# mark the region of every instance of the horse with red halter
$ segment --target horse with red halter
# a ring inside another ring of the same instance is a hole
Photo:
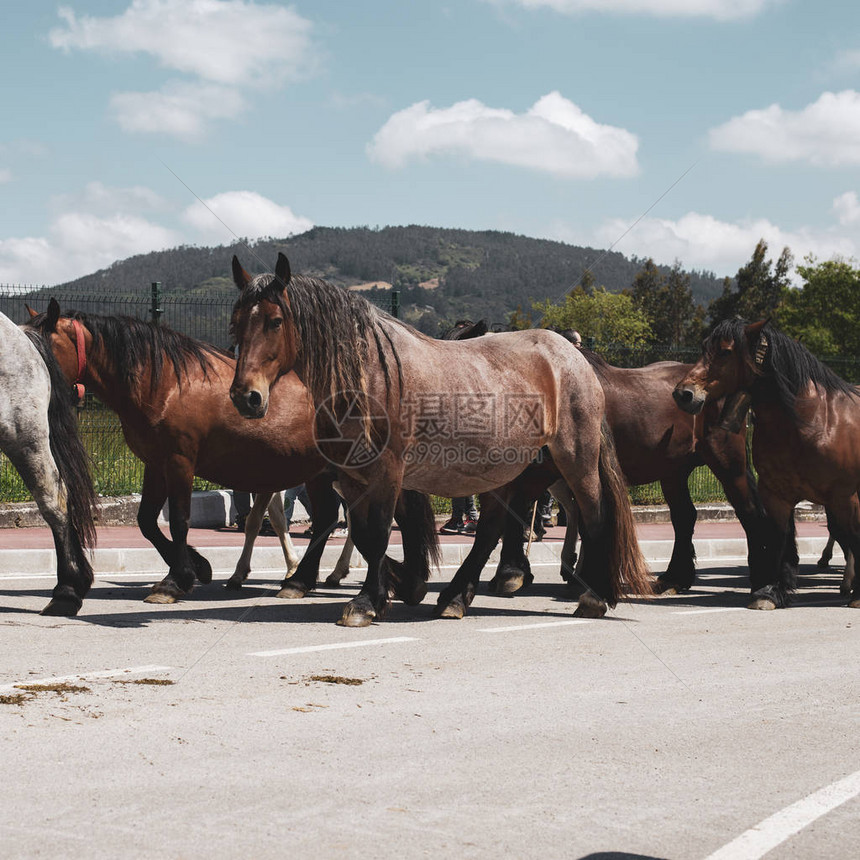
[[[287,258],[280,253],[275,272],[252,278],[233,257],[233,274],[239,292],[230,327],[240,351],[230,395],[237,410],[247,418],[264,419],[285,374],[295,371],[310,391],[316,410],[317,445],[336,469],[338,483],[350,508],[352,537],[368,564],[368,575],[360,593],[344,610],[342,625],[365,626],[382,617],[387,606],[386,571],[381,562],[387,545],[394,502],[401,487],[448,497],[489,491],[514,481],[545,445],[561,475],[574,491],[582,513],[584,535],[581,574],[588,587],[577,608],[579,615],[600,616],[628,589],[649,594],[650,580],[636,538],[629,501],[604,421],[604,397],[596,377],[582,356],[557,334],[546,331],[503,333],[492,337],[450,341],[432,339],[371,306],[366,299],[315,278],[291,275]]]
[[[89,461],[78,432],[73,394],[47,344],[36,332],[24,330],[0,312],[0,394],[0,448],[18,472],[51,530],[56,550],[57,582],[50,601],[42,611],[43,616],[76,616],[93,581],[93,571],[84,549],[95,544],[95,494],[89,471]]]
[[[210,583],[212,575],[210,563],[187,543],[193,479],[195,475],[226,486],[266,495],[305,482],[311,500],[314,537],[293,574],[283,581],[279,597],[301,597],[314,587],[325,542],[336,525],[339,504],[327,463],[315,445],[313,429],[314,409],[306,388],[294,374],[287,374],[273,399],[269,417],[263,422],[246,422],[230,404],[228,394],[237,362],[228,353],[159,325],[133,318],[77,313],[61,315],[58,303],[52,299],[47,312],[31,319],[29,326],[43,334],[68,381],[84,385],[119,416],[128,447],[146,465],[137,523],[170,568],[167,575],[145,600],[152,603],[172,603],[190,592],[196,580]],[[398,595],[409,602],[420,602],[426,592],[429,564],[438,549],[429,501],[417,495],[399,501],[396,514],[403,530],[405,559],[398,581]],[[166,500],[169,504],[169,540],[159,528],[157,518]],[[228,585],[238,587],[248,570],[238,570]]]
[[[755,610],[786,607],[794,585],[792,572],[782,559],[792,526],[794,506],[803,499],[824,505],[830,516],[831,529],[836,539],[856,556],[860,548],[860,502],[857,495],[860,484],[860,389],[837,376],[798,342],[783,334],[767,320],[751,324],[735,319],[719,323],[704,342],[702,357],[673,391],[678,406],[695,415],[715,400],[727,397],[736,409],[750,406],[754,412],[753,459],[759,478],[759,495],[766,514],[765,567],[761,572],[751,569],[752,600],[749,606]],[[855,579],[848,605],[860,609],[860,580]]]

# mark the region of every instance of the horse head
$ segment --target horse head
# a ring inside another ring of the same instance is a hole
[[[717,325],[703,343],[702,356],[673,390],[673,396],[680,409],[692,414],[698,414],[703,408],[705,403],[725,397],[730,399],[739,392],[747,393],[757,377],[761,375],[768,347],[767,335],[764,330],[767,320],[747,325],[742,320],[727,320]]]
[[[237,257],[233,256],[232,267],[234,281],[240,292],[232,313],[230,328],[237,350],[237,364],[230,392],[231,399],[238,412],[248,418],[262,418],[268,410],[270,388],[277,379],[294,368],[298,358],[298,340],[286,288],[291,279],[290,263],[284,253],[279,253],[275,273],[252,277],[242,267]]]
[[[93,335],[77,318],[61,316],[59,303],[52,296],[45,314],[39,314],[27,305],[28,312],[31,318],[29,325],[37,330],[48,343],[64,376],[77,391],[80,400],[84,394],[82,382],[87,366],[87,358],[93,342]]]

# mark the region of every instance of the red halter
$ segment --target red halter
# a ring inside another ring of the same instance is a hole
[[[87,365],[85,350],[85,342],[84,338],[83,327],[79,320],[75,319],[72,322],[75,338],[77,359],[77,375],[72,387],[76,394],[79,404],[83,403],[85,392],[85,387],[81,381]]]

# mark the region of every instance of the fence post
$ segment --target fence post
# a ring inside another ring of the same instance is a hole
[[[155,325],[159,325],[159,318],[164,312],[160,305],[160,292],[161,282],[151,282],[151,306],[150,311]]]
[[[391,315],[395,318],[399,318],[400,302],[400,290],[396,288],[392,288],[391,294],[390,311]]]

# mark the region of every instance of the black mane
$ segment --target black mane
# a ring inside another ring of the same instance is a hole
[[[191,363],[197,363],[206,378],[211,367],[213,358],[228,358],[228,353],[212,345],[197,340],[165,326],[127,316],[104,316],[75,311],[62,314],[62,318],[79,320],[92,334],[96,342],[101,344],[113,363],[120,381],[125,385],[135,382],[143,369],[151,368],[151,388],[155,388],[161,379],[165,366],[172,366],[180,387]],[[40,314],[29,321],[33,327],[41,329],[47,314]]]
[[[755,363],[755,347],[751,349],[746,337],[745,328],[750,324],[743,320],[736,318],[720,322],[713,330],[703,345],[703,355],[709,362],[716,354],[722,341],[733,341],[745,362],[755,369],[760,379],[772,381],[774,392],[778,401],[794,419],[798,419],[796,408],[797,397],[807,388],[810,383],[827,393],[842,393],[854,397],[860,395],[858,387],[845,381],[809,352],[802,344],[781,332],[769,321],[762,327],[762,334],[767,338],[767,346],[761,366]]]

